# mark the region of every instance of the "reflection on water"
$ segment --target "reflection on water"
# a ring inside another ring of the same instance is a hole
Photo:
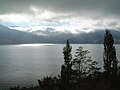
[[[46,75],[58,75],[60,72],[61,65],[63,64],[63,56],[62,52],[63,48],[65,45],[61,44],[22,44],[20,45],[0,45],[0,90],[7,87],[17,85],[23,86],[26,85],[28,86],[32,84],[35,85],[37,84],[37,79],[39,79]],[[93,44],[84,44],[80,45],[78,44],[74,44],[73,46],[72,44],[73,49],[72,53],[75,54],[75,49],[79,46],[83,46],[85,50],[86,49],[89,50],[93,60],[95,60],[99,62],[99,66],[102,66],[103,64],[102,58],[103,52],[103,45],[97,44],[91,45]],[[120,57],[119,53],[120,51],[120,46],[118,45],[116,45],[117,51],[117,55],[119,59]]]
[[[50,46],[55,44],[21,44],[16,46],[33,46],[31,47],[36,46]]]

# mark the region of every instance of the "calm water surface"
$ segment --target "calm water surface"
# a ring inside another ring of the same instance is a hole
[[[49,75],[53,76],[55,75],[57,76],[60,72],[61,65],[63,64],[63,55],[62,53],[63,47],[66,45],[62,44],[23,44],[19,45],[0,45],[0,90],[5,89],[11,86],[17,86],[15,85],[26,86],[37,85],[37,79],[41,79],[44,76]],[[102,67],[103,63],[102,59],[103,51],[103,45],[99,44],[72,44],[73,49],[72,49],[73,56],[75,52],[76,47],[83,46],[85,50],[86,49],[90,51],[90,54],[88,55],[92,56],[92,59],[98,61],[99,65],[98,66]],[[120,45],[116,45],[116,47],[118,59],[120,59]]]

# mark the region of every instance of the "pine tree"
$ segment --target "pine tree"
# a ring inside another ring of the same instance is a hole
[[[116,49],[115,49],[113,37],[111,33],[107,30],[106,29],[106,33],[104,39],[104,54],[103,58],[104,62],[104,66],[105,72],[109,75],[113,74],[117,74],[117,70],[118,66],[117,68],[118,61],[116,55]]]
[[[67,90],[69,86],[71,78],[72,68],[71,69],[72,65],[72,61],[71,63],[72,58],[72,54],[71,53],[72,47],[70,45],[68,39],[66,45],[63,49],[64,61],[64,63],[61,68],[61,78],[63,85],[66,85],[62,87],[66,87],[65,90]]]

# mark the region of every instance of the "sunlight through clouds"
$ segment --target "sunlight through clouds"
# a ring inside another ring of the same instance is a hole
[[[83,15],[79,13],[58,12],[56,11],[44,8],[36,7],[38,6],[31,5],[27,11],[22,13],[17,13],[13,12],[6,14],[7,13],[1,14],[0,15],[0,21],[3,22],[7,22],[12,23],[12,26],[16,26],[18,27],[14,27],[8,26],[9,28],[19,30],[26,31],[30,30],[28,31],[44,30],[48,28],[52,28],[56,30],[54,31],[65,32],[70,32],[76,34],[84,31],[85,32],[89,32],[93,31],[97,29],[105,29],[106,27],[111,29],[115,29],[120,27],[120,20],[116,17],[104,17],[100,18],[96,16],[92,17],[87,15]]]
[[[0,15],[0,20],[4,22],[9,22],[7,21],[12,22],[28,22],[29,20],[28,21],[28,16],[27,16],[24,14],[17,14],[11,13],[13,14],[8,14]]]

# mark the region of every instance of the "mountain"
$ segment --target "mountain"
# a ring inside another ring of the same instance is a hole
[[[32,43],[38,41],[39,39],[36,35],[24,32],[20,31],[13,30],[1,25],[0,26],[0,44],[11,44],[24,43]]]
[[[18,44],[33,43],[63,43],[67,41],[65,40],[71,37],[72,37],[73,34],[71,33],[67,34],[69,33],[55,32],[51,32],[53,31],[52,28],[46,28],[48,29],[44,31],[40,30],[35,31],[31,32],[30,30],[26,31],[28,32],[22,31],[11,29],[7,27],[0,25],[0,44]]]
[[[0,25],[0,44],[18,44],[35,43],[65,43],[67,39],[69,39],[71,43],[81,43],[98,44],[103,43],[104,36],[105,30],[101,30],[99,29],[89,32],[82,32],[75,34],[68,31],[70,30],[64,30],[64,32],[62,32],[58,31],[53,28],[47,28],[44,30],[32,30],[22,31],[11,29],[7,27]],[[112,34],[115,40],[115,43],[120,43],[120,31],[118,30],[113,30],[111,29],[110,31]]]
[[[81,43],[86,44],[84,43],[88,44],[86,43],[93,44],[102,44],[104,39],[105,30],[96,30],[92,32],[79,34],[72,38],[70,38],[70,41],[73,43]],[[111,28],[110,32],[112,33],[114,40],[116,44],[120,44],[120,31],[118,30],[112,30]]]

